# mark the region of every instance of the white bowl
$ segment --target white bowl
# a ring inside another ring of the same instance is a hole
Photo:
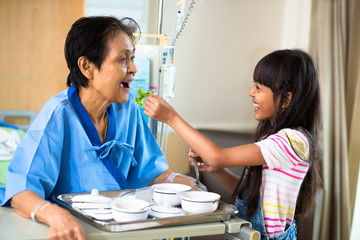
[[[153,198],[155,202],[164,205],[164,204],[174,207],[172,206],[177,206],[181,204],[180,194],[183,192],[190,191],[191,187],[187,185],[174,183],[161,183],[163,184],[158,184],[154,185],[154,187]]]
[[[189,192],[185,192],[180,194],[181,200],[181,205],[182,209],[189,213],[193,213],[197,214],[204,213],[209,213],[214,212],[217,208],[219,203],[220,197],[220,195],[216,193],[211,192],[195,191],[191,191]]]
[[[111,206],[114,219],[118,222],[124,222],[142,220],[147,219],[150,208],[150,203],[144,200],[139,199],[127,198],[118,198],[111,202]],[[147,208],[144,207],[149,207]]]

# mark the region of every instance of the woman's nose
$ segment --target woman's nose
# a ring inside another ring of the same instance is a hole
[[[137,68],[134,62],[135,61],[130,61],[128,68],[128,72],[134,74],[138,73],[137,72]]]

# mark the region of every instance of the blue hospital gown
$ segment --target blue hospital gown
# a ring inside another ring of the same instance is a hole
[[[45,104],[24,137],[23,141],[19,144],[8,169],[6,185],[0,188],[0,205],[8,206],[11,198],[15,195],[25,190],[30,190],[35,192],[40,196],[46,199],[66,193],[90,192],[94,187],[100,191],[120,189],[125,186],[129,189],[137,188],[146,186],[167,169],[168,165],[157,143],[144,120],[131,95],[126,103],[112,103],[106,111],[109,121],[108,129],[105,144],[102,144],[94,125],[78,97],[75,87],[73,86],[53,97]],[[108,156],[120,170],[125,180],[125,185],[121,187],[99,158]]]

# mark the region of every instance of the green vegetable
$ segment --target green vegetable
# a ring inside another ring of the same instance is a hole
[[[147,96],[156,92],[157,91],[151,91],[147,90],[145,93],[141,88],[141,87],[138,89],[139,97],[135,97],[135,102],[137,103],[138,107],[139,105],[142,106],[144,105],[143,101]]]

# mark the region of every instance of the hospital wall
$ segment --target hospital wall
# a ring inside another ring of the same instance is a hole
[[[308,51],[311,9],[311,0],[226,0],[222,1],[214,0],[197,1],[185,28],[175,45],[175,62],[176,70],[175,97],[171,101],[178,112],[193,126],[222,147],[229,147],[254,142],[254,133],[257,123],[254,118],[253,103],[248,93],[253,85],[253,80],[252,76],[255,65],[262,57],[274,50],[288,48],[300,48]],[[166,155],[172,170],[193,174],[193,170],[189,167],[186,154],[186,144],[176,133],[170,132]],[[220,193],[224,201],[233,202],[233,197],[212,174],[202,173],[202,181],[208,186],[209,190]],[[166,9],[164,13],[164,32],[169,34],[174,25],[175,17],[175,0],[167,0]],[[298,239],[312,239],[313,218],[299,218],[298,223]],[[229,169],[239,175],[243,172],[241,167]]]
[[[288,48],[300,48],[308,51],[310,24],[311,0],[226,0],[222,1],[214,0],[196,1],[185,27],[175,44],[175,62],[176,70],[175,97],[170,101],[176,109],[193,127],[206,131],[217,131],[215,141],[231,133],[237,133],[240,142],[250,140],[249,134],[253,134],[257,123],[254,118],[253,105],[248,93],[253,84],[252,74],[256,63],[264,56],[274,50]],[[170,132],[166,155],[171,167],[175,170],[185,172],[192,172],[187,163],[186,150],[187,146],[176,133]],[[163,33],[170,35],[176,22],[177,0],[165,0]],[[191,1],[186,1],[185,14]],[[225,143],[232,146],[237,141]]]
[[[207,128],[232,131],[243,131],[252,130],[256,124],[253,117],[253,105],[248,93],[253,84],[252,74],[256,63],[264,56],[274,50],[286,48],[295,48],[308,49],[310,22],[311,0],[225,0],[221,1],[215,0],[197,1],[184,29],[175,44],[175,60],[176,72],[175,97],[172,102],[179,113],[197,128]],[[164,15],[164,34],[170,35],[174,27],[176,19],[176,0],[166,0]],[[188,6],[192,1],[186,1]]]
[[[43,104],[52,96],[66,88],[66,79],[68,71],[64,57],[64,52],[63,48],[66,35],[74,21],[83,15],[84,11],[84,0],[0,0],[0,109],[24,109],[33,110],[39,112]]]

